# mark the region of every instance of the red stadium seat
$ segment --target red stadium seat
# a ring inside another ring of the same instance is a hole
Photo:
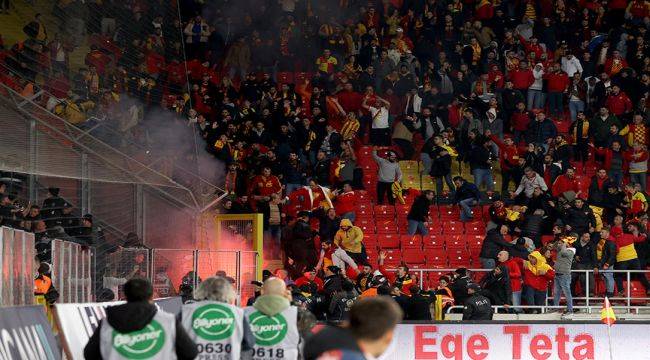
[[[370,219],[366,220],[367,219],[357,219],[355,222],[355,226],[360,227],[364,234],[369,233],[375,233],[375,227],[374,220]]]
[[[442,221],[440,225],[443,234],[450,235],[458,235],[463,233],[464,231],[464,227],[462,222],[454,221],[450,220],[448,221]]]
[[[447,259],[445,256],[436,254],[427,254],[426,257],[426,262],[425,264],[427,268],[438,269],[442,269],[447,268]]]
[[[375,205],[374,208],[375,217],[378,218],[394,218],[395,216],[395,207],[392,205]]]
[[[423,236],[423,244],[425,251],[428,249],[440,249],[444,250],[444,239],[441,235],[437,234],[432,234],[430,233],[429,235]]]
[[[291,72],[278,72],[277,75],[277,80],[278,84],[284,84],[293,83],[293,73]]]
[[[376,219],[376,225],[377,233],[390,234],[398,234],[399,232],[398,227],[394,219]]]
[[[454,252],[463,251],[467,249],[467,245],[463,235],[454,235],[448,236],[448,235],[444,237],[445,239],[446,249],[450,252]]]
[[[467,243],[470,250],[475,249],[481,249],[484,237],[484,235],[467,235],[466,238]]]
[[[385,251],[387,256],[385,260],[384,261],[384,266],[387,268],[394,268],[401,264],[402,261],[401,256],[401,251],[397,249],[391,249],[387,250],[383,250]]]
[[[401,238],[401,247],[403,250],[410,249],[417,249],[421,251],[422,247],[422,237],[419,235],[403,235],[399,238]]]
[[[423,265],[425,264],[425,257],[424,253],[420,250],[416,249],[405,249],[402,253],[402,259],[404,263],[411,267],[418,264]]]
[[[378,235],[377,233],[377,238],[380,248],[385,249],[399,249],[400,247],[400,239],[399,235],[395,234],[379,233]]]
[[[468,234],[485,234],[486,232],[486,225],[482,222],[481,222],[474,221],[472,222],[465,223],[465,233]]]

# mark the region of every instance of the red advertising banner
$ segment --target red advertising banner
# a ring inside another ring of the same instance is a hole
[[[400,359],[414,359],[495,360],[499,359],[528,360],[549,360],[553,359],[568,360],[610,360],[610,353],[607,326],[599,323],[579,324],[554,324],[550,323],[528,324],[519,323],[505,324],[486,324],[465,323],[461,324],[446,324],[398,325],[392,345],[379,360]],[[611,327],[612,359],[650,359],[647,335],[650,331],[650,324],[618,323]]]

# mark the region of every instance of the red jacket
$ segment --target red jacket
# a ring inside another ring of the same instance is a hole
[[[319,279],[321,278],[316,277],[315,276],[313,280],[309,280],[307,277],[303,276],[297,279],[296,279],[294,283],[298,288],[303,285],[307,285],[313,282],[317,285],[319,291],[322,291],[324,286],[323,280]]]
[[[516,111],[512,114],[511,123],[511,124],[514,130],[519,131],[527,131],[529,122],[530,122],[531,118],[530,114],[528,111],[518,112],[520,111]]]
[[[357,197],[354,191],[349,192],[340,194],[336,197],[335,208],[338,216],[350,212],[354,212],[357,199]]]
[[[596,148],[595,150],[596,154],[601,155],[599,156],[604,156],[604,161],[603,165],[604,169],[608,170],[609,171],[611,167],[611,165],[612,159],[614,155],[614,151],[612,149],[606,148]],[[621,151],[619,151],[623,159],[623,165],[622,169],[625,173],[629,164],[628,163],[627,158],[625,153]]]
[[[523,263],[523,259],[519,258],[514,258],[514,257],[503,263],[507,267],[509,274],[511,285],[511,292],[522,291],[522,279]]]
[[[606,101],[606,105],[610,112],[617,116],[619,116],[625,113],[632,111],[633,108],[632,103],[628,96],[624,92],[620,91],[618,95],[610,95]]]
[[[514,69],[509,72],[509,77],[512,82],[515,89],[523,90],[527,90],[529,86],[533,84],[534,80],[533,73],[531,69],[524,70],[518,69]]]
[[[499,149],[499,158],[501,169],[502,171],[506,171],[518,164],[519,154],[518,147],[514,144],[510,146],[507,145],[496,136],[493,135],[489,138],[497,145]]]
[[[567,175],[563,174],[563,175],[558,176],[552,186],[552,193],[555,198],[567,191],[572,191],[577,192],[581,190],[577,178],[569,179]]]
[[[547,80],[547,86],[548,92],[564,92],[567,88],[569,84],[569,80],[568,75],[564,72],[560,72],[556,73],[550,73],[544,76]]]
[[[536,275],[531,272],[528,268],[524,266],[523,279],[525,280],[523,281],[524,285],[528,286],[538,291],[546,291],[548,287],[548,283],[554,279],[555,274],[553,269],[549,269],[545,275]]]
[[[360,93],[353,91],[349,92],[345,91],[342,91],[337,94],[337,98],[339,103],[343,109],[347,112],[355,112],[362,108],[361,107],[363,97]]]

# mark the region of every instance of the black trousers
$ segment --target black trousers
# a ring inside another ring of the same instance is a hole
[[[392,182],[386,182],[378,181],[377,186],[377,202],[380,206],[384,203],[384,196],[385,194],[388,198],[388,203],[392,205],[396,204],[395,203],[395,199],[392,192]]]

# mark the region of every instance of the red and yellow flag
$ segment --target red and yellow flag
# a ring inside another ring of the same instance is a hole
[[[616,321],[616,317],[612,307],[608,298],[609,297],[605,297],[605,299],[603,307],[601,311],[601,321],[609,326],[613,325]]]

